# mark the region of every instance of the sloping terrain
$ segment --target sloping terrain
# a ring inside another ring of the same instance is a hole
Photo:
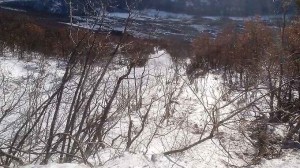
[[[107,6],[107,10],[112,11],[124,11],[128,10],[128,5],[135,8],[140,10],[145,9],[153,9],[170,12],[181,13],[185,13],[197,15],[230,16],[239,16],[264,15],[268,15],[280,12],[280,10],[278,2],[271,0],[263,0],[265,1],[257,0],[189,0],[185,1],[177,0],[155,0],[138,2],[138,3],[134,0],[127,0],[127,4],[124,0],[110,1],[94,1],[92,4],[87,1],[82,1],[76,0],[72,2],[74,13],[84,13],[91,10],[92,8],[96,9],[101,7],[101,4]],[[69,11],[70,4],[68,4],[63,0],[21,0],[9,1],[3,0],[8,6],[12,6],[33,9],[37,10],[51,13],[56,14],[67,15]],[[294,7],[290,9],[294,11]]]

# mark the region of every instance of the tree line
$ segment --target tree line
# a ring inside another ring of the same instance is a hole
[[[249,21],[245,23],[243,30],[237,30],[235,25],[229,25],[225,28],[215,37],[208,34],[203,34],[193,41],[194,55],[192,62],[187,69],[187,72],[192,79],[197,78],[207,73],[216,72],[221,73],[226,85],[233,90],[242,91],[246,92],[260,88],[265,88],[269,92],[268,97],[269,101],[268,106],[268,115],[260,114],[266,118],[263,123],[289,123],[291,127],[287,139],[291,140],[299,131],[300,125],[299,119],[300,113],[300,57],[300,23],[296,21],[284,28],[284,34],[277,29],[271,28],[258,19],[255,21]],[[250,98],[246,96],[246,99]]]
[[[91,30],[74,27],[70,29],[69,26],[51,22],[49,23],[41,22],[28,15],[24,15],[12,12],[5,12],[0,12],[0,52],[3,56],[7,50],[13,53],[21,59],[28,58],[34,58],[37,54],[42,57],[66,59],[74,48],[79,39],[80,39],[87,34],[94,34],[97,36],[97,40],[101,45],[102,54],[99,54],[96,48],[91,51],[89,51],[91,55],[98,59],[106,56],[106,54],[114,48],[114,44],[122,34],[116,35],[109,31],[98,32],[94,32]],[[131,41],[132,45],[122,48],[125,56],[135,52],[147,51],[149,53],[153,52],[153,47],[155,44],[162,43],[158,40],[142,39],[136,38],[128,34],[127,33],[125,39]],[[73,39],[71,34],[76,34],[77,38]],[[89,43],[85,39],[83,43]],[[56,24],[52,26],[51,24]]]

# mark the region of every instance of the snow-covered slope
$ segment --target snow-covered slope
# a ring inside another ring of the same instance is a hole
[[[130,115],[136,129],[140,127],[139,113],[144,113],[148,106],[146,105],[153,102],[150,115],[144,131],[128,151],[123,150],[126,138],[115,142],[115,146],[108,146],[104,149],[99,150],[98,156],[88,158],[89,163],[98,168],[185,168],[205,168],[209,167],[222,168],[230,165],[241,166],[247,165],[251,155],[255,152],[254,148],[245,136],[239,132],[242,130],[246,131],[247,120],[252,120],[252,113],[247,111],[236,117],[244,119],[240,122],[226,123],[226,127],[220,127],[215,137],[197,145],[189,150],[175,155],[167,156],[163,155],[162,153],[171,149],[177,149],[187,145],[198,140],[202,133],[205,137],[209,132],[212,124],[208,122],[209,114],[216,108],[221,108],[217,114],[220,120],[231,115],[232,110],[242,107],[241,101],[227,105],[228,101],[230,102],[239,97],[234,93],[230,94],[225,100],[221,99],[226,91],[226,87],[222,86],[222,79],[220,75],[216,74],[208,74],[190,83],[185,73],[183,67],[174,64],[169,54],[162,50],[157,49],[155,53],[151,54],[150,58],[145,67],[137,67],[134,72],[130,74],[128,81],[122,84],[122,88],[132,90],[135,86],[130,79],[148,76],[142,88],[143,92],[143,104],[140,110],[135,111]],[[12,56],[0,57],[0,71],[10,89],[6,93],[12,92],[21,93],[34,88],[34,81],[40,77],[44,79],[38,82],[44,85],[42,94],[48,95],[52,88],[55,88],[56,82],[63,76],[64,63],[50,59],[40,60],[36,59],[30,60],[20,60]],[[300,154],[295,152],[276,160],[266,161],[256,167],[297,167],[298,161]],[[112,129],[105,139],[108,143],[117,136],[126,137],[128,125],[128,119],[126,114],[120,113],[119,119],[115,119],[116,124]],[[12,119],[21,114],[18,111],[3,123],[1,123],[0,128],[6,128],[2,133],[0,131],[1,141],[9,140],[10,134],[14,132],[14,123],[20,121]],[[51,163],[45,166],[40,166],[36,163],[25,162],[30,164],[21,168],[86,168],[89,167],[78,163],[67,164],[61,164]],[[116,79],[128,69],[125,67],[117,66],[109,70],[105,77],[109,85],[113,85]],[[244,103],[256,98],[261,93],[254,93],[248,100],[243,100]],[[173,111],[166,117],[166,108],[168,101],[172,102],[168,109]],[[60,123],[64,121],[66,116],[62,110]],[[113,112],[121,104],[114,104]],[[95,66],[93,70],[97,71],[101,67]],[[122,103],[122,99],[117,98],[117,102]],[[77,78],[75,74],[73,81],[76,82]],[[21,107],[26,109],[26,103]],[[103,88],[100,86],[99,95]],[[27,101],[26,96],[22,100]],[[64,100],[69,100],[68,96]],[[26,160],[26,156],[22,159]]]
[[[150,161],[149,159],[142,155],[125,153],[122,157],[118,158],[107,163],[105,166],[96,168],[172,168],[191,168],[186,164],[182,164],[178,162],[177,163],[172,162],[167,158],[160,160],[159,161],[155,163]],[[300,164],[300,156],[299,151],[295,151],[290,154],[284,154],[284,156],[280,158],[276,159],[268,160],[263,160],[262,165],[250,166],[248,167],[255,168],[299,168]],[[48,165],[39,166],[41,165],[29,165],[21,167],[22,168],[89,168],[88,166],[80,164],[62,164],[52,163]],[[207,165],[205,166],[201,165],[197,165],[199,166],[194,168],[201,168],[214,167],[211,165]]]

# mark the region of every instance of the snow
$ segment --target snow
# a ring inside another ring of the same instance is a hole
[[[9,59],[4,58],[0,58],[0,70],[3,73],[15,78],[21,77],[25,77],[27,75],[27,71],[25,70],[25,66],[23,62],[18,60],[17,58]]]
[[[190,20],[194,18],[194,16],[186,14],[176,13],[161,11],[160,11],[153,9],[143,9],[145,10],[138,11],[136,10],[132,11],[131,16],[133,19],[138,20],[148,20],[146,19],[158,20],[162,19],[162,20],[166,19],[171,20],[178,20],[176,21],[183,20]],[[126,19],[129,17],[129,13],[123,12],[112,12],[107,14],[110,17],[117,18]]]
[[[0,72],[1,74],[5,74],[6,77],[8,77],[16,79],[21,79],[27,77],[31,74],[33,73],[37,75],[38,73],[39,75],[39,69],[42,68],[46,69],[49,73],[57,74],[62,75],[63,73],[63,69],[58,67],[60,63],[56,61],[50,59],[45,62],[43,62],[43,65],[40,65],[41,61],[37,59],[29,60],[31,61],[21,60],[20,59],[13,57],[0,57]]]
[[[183,20],[189,20],[193,19],[194,16],[186,14],[174,13],[170,12],[160,11],[153,9],[146,9],[142,11],[141,10],[141,14],[152,18],[164,19],[168,19]]]
[[[242,17],[234,16],[223,16],[225,17],[219,16],[204,16],[201,18],[208,19],[213,21],[217,21],[222,19],[223,18],[227,18],[234,21],[248,21],[253,20],[257,18],[259,18],[264,21],[268,21],[281,18],[283,16],[279,15],[263,15],[261,16],[246,16]]]
[[[195,17],[194,16],[186,14],[174,13],[162,11],[158,11],[154,9],[144,9],[146,10],[138,11],[132,11],[131,15],[129,15],[129,13],[122,12],[124,13],[118,12],[116,12],[108,13],[108,17],[116,19],[126,19],[129,17],[134,20],[137,21],[145,21],[149,20],[154,21],[165,21],[163,20],[172,21],[186,21],[191,20]]]
[[[219,16],[203,16],[202,18],[211,20],[216,21],[221,19],[221,17]]]
[[[22,166],[22,168],[89,168],[88,166],[81,164],[68,163],[62,164],[52,163],[50,163],[46,165],[30,165]]]
[[[115,142],[115,145],[99,151],[96,158],[92,157],[88,158],[89,163],[100,168],[165,168],[174,167],[199,168],[212,167],[221,168],[230,165],[242,166],[246,164],[247,157],[242,154],[246,153],[250,155],[254,153],[254,149],[244,136],[240,134],[239,130],[244,128],[238,123],[229,123],[224,127],[220,127],[215,138],[206,141],[183,153],[170,156],[165,156],[161,153],[174,149],[179,149],[198,140],[202,131],[204,137],[210,133],[211,125],[205,126],[210,117],[210,112],[220,108],[217,113],[219,121],[230,115],[232,110],[243,105],[237,103],[229,106],[225,105],[236,97],[236,92],[228,95],[229,99],[224,102],[221,98],[227,92],[226,87],[222,85],[222,79],[220,75],[211,73],[197,79],[192,83],[185,74],[184,64],[179,66],[173,63],[171,56],[163,50],[156,48],[154,53],[149,56],[149,60],[144,67],[137,67],[129,76],[129,80],[122,83],[122,88],[129,91],[133,90],[135,86],[134,83],[141,84],[142,100],[142,105],[139,109],[135,108],[136,102],[132,100],[132,113],[130,113],[136,131],[141,126],[139,114],[144,115],[149,104],[153,103],[149,118],[144,131],[141,135],[132,145],[129,151],[123,151],[125,138]],[[0,71],[6,78],[19,81],[23,81],[30,76],[33,80],[39,77],[39,73],[44,69],[44,85],[47,86],[41,92],[48,95],[52,88],[56,87],[55,80],[62,78],[64,66],[59,61],[50,59],[42,60],[37,59],[27,60],[20,60],[12,56],[7,57],[0,57]],[[108,135],[105,140],[108,143],[117,136],[126,137],[128,125],[128,119],[127,114],[121,114],[117,116],[114,116],[116,121],[112,120],[107,123],[112,125],[117,122]],[[269,167],[280,166],[292,167],[299,164],[299,154],[296,153],[282,158],[268,161],[264,160],[263,164],[258,166]],[[118,65],[109,70],[105,77],[109,86],[113,86],[118,77],[126,72],[128,68]],[[21,168],[87,168],[82,164],[61,164],[51,163],[45,166],[34,165],[34,163]],[[285,131],[287,127],[274,125],[270,130],[281,136]],[[111,112],[116,112],[119,106],[126,102],[119,97],[117,97]],[[0,136],[8,139],[14,127],[4,132],[0,132]],[[70,89],[78,79],[75,75],[70,84]],[[134,77],[138,79],[142,79],[143,75],[148,77],[146,79],[135,81],[130,79]],[[67,118],[61,111],[61,120],[62,122]],[[16,119],[20,114],[16,113],[9,116]],[[247,115],[241,113],[238,117],[247,119]],[[102,68],[95,64],[95,72]],[[1,124],[8,124],[12,121],[9,117],[6,122]],[[172,111],[166,119],[164,117],[168,111]],[[65,96],[64,100],[67,102],[70,98]],[[154,137],[152,141],[148,141],[152,136]],[[100,94],[102,87],[100,87],[98,94]],[[145,148],[147,143],[149,143],[149,147]],[[165,109],[168,104],[169,110]],[[128,92],[134,96],[135,93]],[[90,81],[94,76],[89,77]],[[72,89],[68,90],[72,94]],[[63,105],[67,109],[67,104]],[[32,84],[28,81],[27,85]],[[187,64],[189,60],[185,60]],[[13,85],[17,87],[20,85]]]
[[[200,168],[213,167],[217,168],[218,167],[222,168],[227,166],[215,164],[212,157],[209,162],[197,161],[197,164],[192,165],[191,162],[184,162],[176,160],[172,160],[168,157],[164,156],[154,155],[152,157],[148,157],[144,155],[140,154],[134,154],[125,152],[124,154],[117,158],[108,162],[103,166],[98,166],[95,168],[172,168]],[[260,165],[250,166],[252,168],[299,168],[300,162],[300,156],[299,151],[290,151],[280,158],[269,160],[264,159]],[[88,166],[81,164],[77,164],[67,163],[63,164],[51,163],[47,165],[30,165],[20,167],[22,168],[88,168]]]
[[[21,12],[27,12],[25,10],[17,9],[9,7],[0,6],[0,8],[7,9],[7,10],[11,10]],[[4,2],[8,2],[19,1],[17,0],[0,0],[0,4]]]
[[[115,159],[108,162],[103,168],[148,168],[154,168],[155,166],[155,164],[153,163],[147,158],[143,155],[139,154],[132,154],[125,152],[123,155]]]
[[[0,0],[0,3],[6,2],[10,2],[17,1],[19,0]]]
[[[206,30],[207,30],[211,29],[204,25],[194,24],[190,26],[192,27],[197,30],[197,31],[202,32]]]
[[[172,13],[168,12],[161,11],[157,11],[153,9],[147,9],[140,11],[134,10],[131,14],[124,12],[99,12],[99,16],[93,18],[95,19],[87,19],[83,17],[79,16],[73,16],[74,20],[73,26],[76,26],[84,28],[96,30],[100,28],[97,21],[104,19],[104,23],[103,23],[101,28],[104,29],[123,30],[124,26],[123,22],[119,22],[125,20],[129,17],[134,21],[133,25],[129,26],[129,32],[134,32],[133,35],[139,34],[146,33],[145,37],[148,36],[144,26],[146,22],[152,22],[155,24],[161,25],[161,28],[169,29],[170,30],[174,29],[174,27],[167,28],[170,26],[169,23],[170,21],[177,22],[187,22],[193,20],[194,16],[185,14]],[[175,33],[170,32],[166,32],[166,30],[163,30],[163,33],[172,35]],[[150,30],[146,29],[149,31],[156,31],[154,30]],[[181,31],[179,28],[177,31]],[[68,22],[64,24],[69,24]]]
[[[0,8],[8,10],[16,11],[21,12],[27,12],[27,11],[19,9],[17,9],[9,7],[0,6]],[[0,3],[1,3],[1,2],[0,1]]]

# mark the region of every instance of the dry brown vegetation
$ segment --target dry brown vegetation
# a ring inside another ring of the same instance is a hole
[[[87,51],[93,58],[93,62],[99,58],[109,57],[109,54],[113,51],[115,43],[117,44],[121,36],[98,32],[99,33],[91,32],[90,30],[73,27],[73,29],[65,25],[49,26],[49,27],[44,23],[42,23],[30,16],[20,14],[5,12],[0,12],[0,49],[2,53],[7,48],[20,58],[28,57],[32,57],[32,53],[39,53],[40,56],[47,57],[57,57],[66,59],[76,46],[77,52],[81,51],[86,52],[84,47],[93,43],[92,50]],[[141,58],[142,62],[145,62],[146,57],[153,51],[154,46],[158,44],[159,41],[136,38],[130,35],[125,35],[122,40],[127,42],[125,46],[122,49],[123,56],[134,57],[130,59],[136,60]],[[76,35],[76,39],[71,37]],[[137,64],[142,64],[141,62]]]
[[[234,90],[243,90],[245,91],[262,87],[266,87],[269,92],[269,112],[270,116],[262,122],[285,122],[291,125],[289,135],[286,140],[291,140],[293,136],[299,131],[300,125],[300,102],[299,98],[300,92],[300,41],[299,22],[295,21],[293,24],[289,25],[281,32],[266,25],[259,20],[246,22],[242,31],[237,31],[233,25],[230,25],[215,37],[213,37],[208,34],[203,34],[193,41],[194,54],[191,65],[188,67],[187,72],[192,79],[212,71],[217,71],[223,73],[223,78],[230,88]],[[262,114],[262,118],[266,118],[265,114]]]

